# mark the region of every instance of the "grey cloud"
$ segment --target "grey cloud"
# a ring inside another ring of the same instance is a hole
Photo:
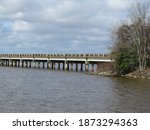
[[[63,52],[70,53],[70,52],[75,53],[99,53],[108,52],[107,47],[110,43],[110,37],[111,29],[120,22],[121,19],[125,18],[127,12],[126,7],[128,4],[128,0],[125,0],[126,5],[125,6],[117,4],[115,9],[113,4],[121,2],[121,0],[108,0],[104,1],[96,0],[0,0],[0,49],[1,53],[9,53],[11,50],[11,53],[39,53],[43,52],[48,53],[59,53]]]

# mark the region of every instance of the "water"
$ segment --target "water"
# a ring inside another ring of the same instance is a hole
[[[126,78],[113,78],[88,75],[78,72],[72,72],[56,71],[37,69],[8,68],[4,67],[0,67],[0,112],[50,112],[58,112],[56,113],[63,112],[91,112],[89,113],[98,112],[150,112],[150,80],[124,79]]]

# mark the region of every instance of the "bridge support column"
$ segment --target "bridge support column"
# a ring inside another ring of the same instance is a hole
[[[33,61],[33,68],[36,68],[36,61]]]
[[[94,72],[94,62],[92,65],[92,72]]]
[[[47,61],[47,69],[50,69],[50,61]]]
[[[8,67],[9,66],[11,66],[11,60],[9,59]]]
[[[45,62],[43,60],[43,70],[45,67]]]
[[[17,67],[21,66],[20,65],[20,62],[18,60],[17,62]]]
[[[32,61],[29,61],[29,68],[33,67],[32,66]]]
[[[18,65],[17,63],[18,63],[16,59],[15,63],[15,67],[19,66]]]
[[[60,70],[60,62],[58,62],[58,70]]]
[[[17,67],[17,60],[15,60],[15,67]]]
[[[14,68],[14,61],[12,61],[12,65]]]
[[[65,70],[65,63],[63,61],[63,70]]]
[[[83,71],[83,64],[81,62],[81,71]]]
[[[71,63],[71,71],[73,71],[73,63]]]
[[[15,61],[15,67],[17,67],[17,61]]]
[[[38,61],[38,68],[40,68],[40,61]]]
[[[54,62],[52,60],[51,67],[52,71],[54,68]]]
[[[26,61],[23,61],[23,66],[25,69],[26,65]]]
[[[5,62],[5,66],[7,66],[7,59]]]
[[[53,68],[55,71],[55,62],[53,62]]]
[[[22,69],[24,66],[24,61],[22,59],[21,64]]]
[[[9,66],[9,59],[7,62],[7,66]]]
[[[11,67],[13,67],[13,59],[11,62]]]
[[[89,70],[89,62],[87,60],[85,63],[85,72],[88,72]]]
[[[28,68],[28,61],[26,61],[25,64],[26,64],[26,68]]]
[[[7,66],[9,66],[9,59],[7,62]]]
[[[3,60],[1,60],[1,66],[3,66]]]
[[[70,65],[68,61],[67,66],[67,70],[70,70]]]
[[[65,66],[65,70],[68,70],[69,68],[69,64],[65,59],[65,64],[64,62]]]
[[[18,67],[21,67],[21,59],[18,61],[19,63]]]
[[[76,71],[78,71],[78,63],[76,63]]]

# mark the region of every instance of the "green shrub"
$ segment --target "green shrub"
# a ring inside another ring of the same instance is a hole
[[[135,49],[131,48],[123,48],[125,49],[120,49],[116,54],[116,60],[115,58],[116,64],[116,69],[118,73],[118,74],[123,75],[131,72],[137,69],[138,67],[138,56]]]

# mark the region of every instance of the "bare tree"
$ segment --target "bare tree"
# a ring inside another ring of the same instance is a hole
[[[146,69],[147,59],[148,55],[148,48],[150,40],[150,7],[148,3],[135,3],[132,5],[132,9],[130,11],[130,26],[126,28],[127,33],[129,36],[128,42],[131,42],[136,48],[138,56],[139,63],[139,67],[140,71],[142,71]]]

